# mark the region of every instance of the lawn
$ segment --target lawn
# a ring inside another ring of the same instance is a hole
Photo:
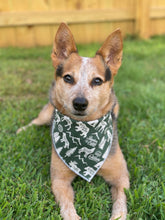
[[[0,165],[0,219],[29,220],[44,219],[61,220],[59,207],[54,201],[54,197],[51,191],[50,172],[51,140],[49,127],[45,126],[41,127],[31,127],[26,131],[16,135],[16,130],[20,127],[26,124],[36,117],[43,105],[48,102],[48,92],[54,73],[50,58],[51,47],[38,47],[40,48],[24,49],[12,48],[0,49]],[[130,177],[131,186],[130,190],[126,191],[128,202],[128,220],[165,220],[165,37],[156,37],[146,41],[128,39],[124,41],[124,54],[123,63],[115,79],[115,89],[120,105],[120,112],[118,122],[119,141],[123,152],[127,161]],[[112,205],[108,186],[101,177],[95,177],[90,184],[78,177],[73,183],[75,193],[75,204],[78,214],[85,220],[105,220],[109,219]],[[89,45],[78,45],[79,51],[81,56],[93,56],[95,52],[99,47],[99,43]]]

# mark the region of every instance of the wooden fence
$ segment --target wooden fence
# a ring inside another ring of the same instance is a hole
[[[78,43],[101,42],[116,28],[120,27],[124,36],[128,34],[131,35],[138,35],[142,38],[148,38],[151,36],[161,34],[165,34],[165,0],[0,0],[0,47],[14,46],[28,47],[42,45],[51,45],[53,41],[55,33],[60,22],[64,22],[68,23],[74,35],[76,42]]]

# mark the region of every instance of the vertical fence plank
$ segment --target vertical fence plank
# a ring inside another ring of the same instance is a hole
[[[49,9],[50,11],[54,11],[54,13],[57,11],[66,11],[67,9],[66,5],[66,1],[62,0],[58,1],[60,0],[49,0]],[[56,25],[52,24],[51,26],[50,24],[50,31],[51,39],[51,43],[48,45],[53,45],[53,44],[55,37],[56,32],[58,28],[58,25]]]
[[[15,32],[15,28],[11,27],[1,27],[0,30],[0,46],[6,47],[11,46],[15,47],[16,45],[16,39]]]
[[[30,47],[35,46],[34,35],[34,29],[33,25],[27,25],[29,26],[25,26],[15,27],[15,34],[16,42],[16,46],[21,47]],[[11,11],[16,12],[23,12],[29,11],[31,10],[30,1],[28,0],[23,0],[25,1],[19,0],[10,0],[11,3],[12,1],[12,7]]]
[[[40,24],[42,25],[37,25],[33,27],[34,37],[34,43],[36,46],[40,46],[51,45],[52,43],[52,41],[51,34],[52,36],[51,29],[50,25],[44,25]],[[49,1],[41,0],[30,1],[30,11],[38,11],[42,12],[51,10],[50,7],[50,3]]]
[[[16,42],[15,29],[14,27],[1,27],[0,30],[0,46],[5,46],[3,47],[12,46],[16,46]],[[0,12],[8,12],[12,10],[12,2],[8,0],[4,1],[0,1]]]
[[[153,18],[155,19],[151,19],[151,35],[155,35],[156,34],[158,35],[165,34],[165,19],[163,17],[164,17],[165,17],[165,10],[163,10],[164,12],[164,16],[163,14],[162,12],[158,13],[160,12],[157,12],[157,15],[160,15],[160,13],[162,17],[160,17],[158,18],[160,19]],[[157,10],[161,9],[165,9],[165,0],[152,0],[151,5],[152,9],[157,9]],[[151,13],[152,15],[152,12]]]
[[[135,32],[139,37],[146,39],[150,37],[150,7],[151,1],[149,0],[136,0],[136,9]]]

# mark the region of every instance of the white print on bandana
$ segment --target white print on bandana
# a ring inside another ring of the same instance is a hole
[[[72,148],[66,152],[65,157],[69,157],[74,153],[77,148],[77,147],[73,148]]]
[[[65,121],[66,121],[67,124],[64,126],[67,127],[67,130],[70,130],[71,128],[72,123],[69,117],[65,116],[64,115],[62,119],[60,120]]]
[[[86,157],[90,154],[93,153],[94,149],[95,151],[95,148],[89,149],[85,147],[81,148],[78,152],[80,155],[80,153],[84,153],[84,157]]]
[[[68,150],[69,146],[69,142],[68,141],[65,133],[63,133],[63,136],[61,140],[62,144],[64,141],[64,148],[67,148]]]
[[[80,138],[74,137],[71,135],[71,132],[66,132],[68,133],[70,138],[71,138],[73,143],[81,145]]]
[[[76,123],[78,126],[75,127],[76,131],[80,131],[82,133],[80,135],[84,137],[84,138],[87,137],[88,131],[89,133],[89,128],[82,122],[81,121]]]

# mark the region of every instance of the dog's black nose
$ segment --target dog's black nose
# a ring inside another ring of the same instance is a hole
[[[82,111],[86,110],[86,109],[88,105],[88,100],[83,97],[78,97],[73,100],[73,105],[74,109],[78,111]]]

